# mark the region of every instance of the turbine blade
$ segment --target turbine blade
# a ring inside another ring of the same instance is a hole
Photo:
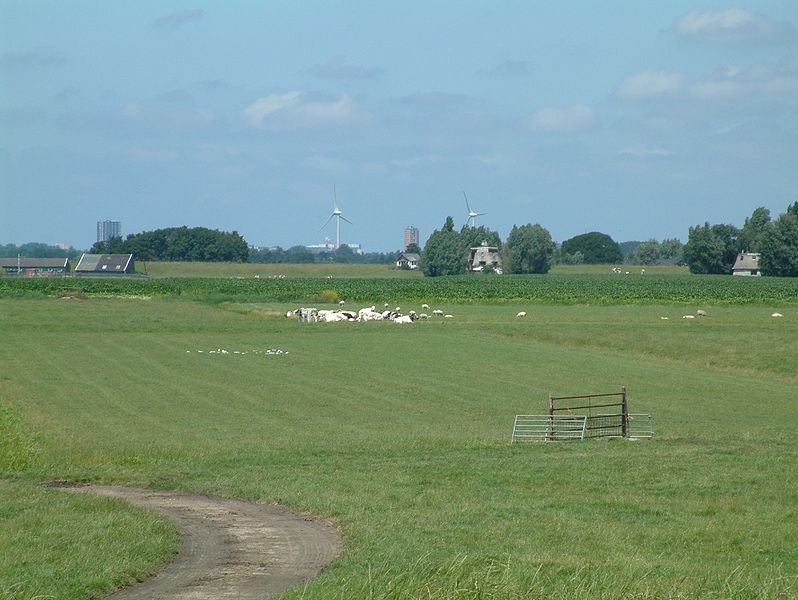
[[[347,223],[354,224],[346,218],[341,215],[339,215],[339,218],[347,222]]]
[[[333,214],[331,214],[325,222],[320,229],[321,230],[323,229],[327,226],[334,216],[334,212]]]
[[[465,191],[463,191],[463,193],[467,207],[469,214],[472,212],[469,205]]]

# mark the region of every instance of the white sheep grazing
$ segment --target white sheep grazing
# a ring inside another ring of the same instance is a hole
[[[707,312],[701,309],[698,309],[695,313],[699,316],[707,316]]]
[[[696,317],[693,315],[685,315],[681,318],[686,319],[693,319]]]
[[[429,319],[429,315],[425,313],[421,313],[418,315],[419,319],[425,319],[423,320]]]
[[[433,316],[443,316],[444,314],[444,312],[443,311],[439,309],[436,309],[432,311]]]
[[[453,318],[453,315],[451,314],[446,314],[445,313],[444,318]]]
[[[343,306],[345,303],[345,301],[343,300],[341,300],[337,303],[341,306]]]
[[[421,307],[423,310],[427,310],[431,307],[427,304],[425,303],[421,305]]]
[[[777,312],[773,312],[775,313],[772,313],[771,317],[775,318],[779,318],[783,317],[783,314]]]
[[[669,320],[669,317],[665,316],[661,316],[660,319],[663,320]]]
[[[413,318],[409,315],[404,315],[394,318],[393,321],[395,323],[399,323],[404,324],[413,323]]]
[[[525,317],[527,313],[525,311],[521,311],[517,313],[516,317],[518,318]]]

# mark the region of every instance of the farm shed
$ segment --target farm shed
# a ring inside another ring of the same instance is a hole
[[[414,270],[418,268],[420,259],[420,255],[416,253],[401,253],[396,262],[396,268],[404,268]]]
[[[125,274],[134,272],[134,263],[132,254],[83,254],[78,264],[75,269],[75,273],[108,274]]]
[[[0,259],[0,264],[5,275],[34,276],[49,276],[64,275],[68,273],[70,269],[70,263],[68,258],[27,258],[19,257],[17,258],[4,258]]]
[[[501,274],[502,270],[502,263],[498,248],[489,246],[483,241],[483,245],[475,247],[469,248],[469,255],[467,265],[467,272],[481,272],[487,266],[491,266],[496,273]]]
[[[737,257],[732,269],[732,274],[736,276],[760,276],[761,274],[759,265],[760,253],[749,253],[741,252]]]

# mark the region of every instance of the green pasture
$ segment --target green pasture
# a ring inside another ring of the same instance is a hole
[[[434,304],[454,316],[401,326],[389,322],[304,324],[280,316],[299,302],[251,298],[199,301],[173,296],[57,298],[30,294],[0,297],[0,480],[0,575],[0,599],[88,598],[152,571],[174,551],[175,532],[157,518],[121,504],[39,486],[46,481],[96,482],[184,490],[281,504],[328,519],[343,533],[344,552],[319,579],[286,593],[284,598],[774,598],[798,593],[798,449],[796,445],[798,364],[798,303],[786,299],[776,320],[771,304],[610,303],[602,306],[535,302]],[[548,395],[615,391],[626,384],[632,412],[652,412],[656,434],[654,440],[511,445],[510,436],[514,414],[545,412]],[[700,307],[708,316],[687,320]],[[422,311],[416,300],[401,308]],[[81,559],[88,544],[97,553]],[[77,585],[62,587],[64,576]]]

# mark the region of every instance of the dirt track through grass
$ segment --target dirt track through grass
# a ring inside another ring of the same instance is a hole
[[[180,553],[161,573],[135,586],[121,590],[108,597],[116,600],[177,599],[211,600],[268,598],[318,575],[341,551],[340,537],[333,528],[311,518],[294,515],[281,508],[236,500],[179,492],[108,486],[80,486],[67,489],[116,497],[160,513],[176,522],[181,530],[182,541]]]

